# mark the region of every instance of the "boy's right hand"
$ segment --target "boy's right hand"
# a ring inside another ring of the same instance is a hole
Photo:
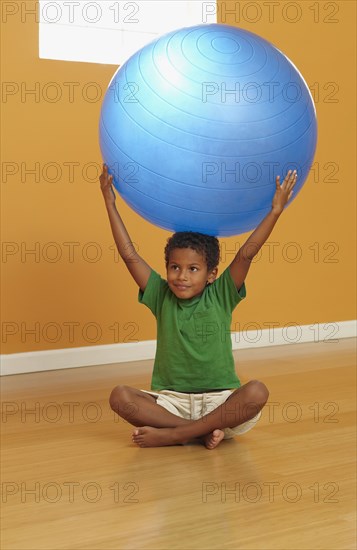
[[[108,166],[105,164],[103,164],[103,171],[100,177],[100,181],[101,189],[106,204],[115,204],[116,196],[113,187],[113,176],[108,174]]]

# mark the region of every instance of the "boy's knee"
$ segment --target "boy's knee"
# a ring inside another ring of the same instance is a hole
[[[269,396],[269,392],[265,384],[258,380],[251,380],[247,385],[247,389],[249,393],[248,401],[258,403],[262,408],[267,401]]]
[[[112,409],[113,409],[116,413],[118,409],[120,404],[124,402],[128,397],[129,391],[129,387],[124,385],[118,385],[113,389],[109,398],[109,402]]]

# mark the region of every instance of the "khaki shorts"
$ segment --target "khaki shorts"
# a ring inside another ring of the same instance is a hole
[[[140,390],[156,397],[157,404],[161,406],[173,414],[180,417],[191,420],[196,420],[206,415],[225,402],[234,390],[228,390],[204,393],[199,394],[195,393],[183,393],[170,390],[162,390],[159,392]],[[261,416],[261,410],[258,414],[248,421],[233,428],[224,428],[224,439],[230,439],[235,436],[244,434],[254,427]]]

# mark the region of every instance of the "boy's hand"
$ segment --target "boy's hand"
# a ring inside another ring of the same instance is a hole
[[[297,171],[289,170],[282,184],[280,186],[280,176],[276,176],[276,191],[272,203],[272,211],[276,214],[280,215],[283,211],[284,207],[290,199],[293,193],[293,189],[296,183],[297,179]]]
[[[113,176],[108,174],[108,168],[106,164],[103,164],[103,171],[100,177],[100,181],[101,189],[106,204],[115,204],[116,197],[114,191],[112,184],[113,184]]]

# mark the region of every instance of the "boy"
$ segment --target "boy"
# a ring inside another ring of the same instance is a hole
[[[243,245],[230,265],[218,279],[219,244],[217,238],[192,232],[175,233],[168,241],[165,250],[167,281],[161,278],[136,252],[115,205],[115,195],[107,166],[104,164],[100,182],[116,246],[129,271],[139,287],[139,301],[149,307],[156,317],[158,330],[157,348],[150,392],[124,386],[114,388],[110,397],[110,405],[116,413],[136,427],[132,436],[133,442],[141,447],[183,444],[199,437],[208,450],[217,447],[221,441],[246,432],[253,427],[260,416],[269,394],[265,385],[255,379],[242,386],[235,372],[230,335],[231,312],[245,296],[245,279],[254,257],[268,238],[291,196],[297,179],[297,171],[289,171],[281,185],[279,175],[276,179],[276,189],[271,210]]]

